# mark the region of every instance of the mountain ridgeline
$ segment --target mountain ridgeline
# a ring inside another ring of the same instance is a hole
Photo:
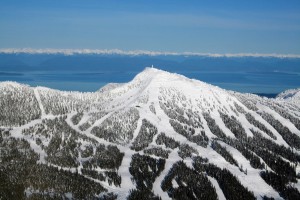
[[[293,90],[280,94],[276,99],[270,99],[251,94],[244,94],[226,90],[200,81],[152,68],[147,68],[126,84],[112,84],[94,93],[64,92],[42,87],[31,87],[13,82],[0,82],[0,199],[128,199],[132,200],[153,199],[226,199],[230,200],[253,199],[300,199],[300,117],[299,90]]]

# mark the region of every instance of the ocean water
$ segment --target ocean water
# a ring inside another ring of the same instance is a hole
[[[131,80],[146,67],[153,65],[157,68],[183,75],[187,77],[199,80],[218,86],[222,88],[245,93],[263,93],[269,95],[277,94],[285,90],[300,87],[300,59],[296,58],[256,57],[235,57],[231,58],[227,57],[175,56],[134,56],[112,55],[79,55],[45,54],[0,54],[0,81],[14,81],[27,84],[33,86],[43,86],[55,89],[71,91],[91,92],[96,91],[108,83],[114,82],[119,83],[129,82]]]
[[[133,79],[140,71],[108,71],[110,70],[102,71],[45,71],[11,72],[0,72],[0,81],[14,81],[32,86],[43,86],[55,89],[70,91],[92,92],[97,90],[107,84],[112,82],[121,83],[127,82]],[[211,71],[173,70],[173,72],[195,79],[199,80],[218,86],[222,88],[245,93],[263,93],[268,95],[277,94],[287,89],[296,88],[300,87],[300,73],[272,72],[254,72],[238,71],[240,72]]]

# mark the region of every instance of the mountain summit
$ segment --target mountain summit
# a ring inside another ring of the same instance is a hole
[[[111,84],[93,93],[65,92],[42,87],[34,87],[11,82],[0,82],[0,197],[7,199],[43,199],[47,198],[80,199],[270,199],[300,199],[299,173],[300,149],[300,105],[283,98],[270,99],[251,94],[245,94],[225,90],[209,84],[153,68],[147,68],[126,84]]]

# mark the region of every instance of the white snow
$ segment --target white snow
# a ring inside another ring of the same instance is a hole
[[[278,100],[285,101],[293,103],[297,104],[295,105],[300,105],[300,88],[296,88],[298,89],[293,89],[287,90],[277,95],[276,99]]]
[[[39,93],[38,88],[34,88],[34,93],[39,105],[41,112],[42,118],[46,115],[45,110],[43,106],[42,101],[41,101]]]
[[[223,192],[220,187],[216,179],[212,177],[207,175],[207,177],[213,185],[215,187],[217,195],[218,195],[218,199],[221,200],[226,200],[226,199]]]
[[[42,122],[43,119],[52,119],[56,116],[46,114],[43,103],[40,95],[45,93],[49,95],[56,93],[66,98],[64,104],[72,103],[72,110],[67,115],[66,123],[80,134],[84,135],[104,145],[116,145],[125,155],[118,171],[122,178],[121,187],[110,186],[107,182],[99,181],[110,192],[116,192],[118,195],[118,199],[125,199],[128,195],[130,190],[135,188],[129,169],[132,155],[137,153],[129,148],[137,136],[142,125],[142,120],[145,119],[157,127],[158,133],[153,139],[149,146],[153,147],[157,146],[156,142],[157,135],[163,132],[169,137],[171,137],[183,144],[187,144],[197,150],[200,156],[208,158],[209,162],[221,168],[226,168],[242,182],[240,183],[253,192],[255,196],[259,199],[264,195],[277,199],[281,199],[278,193],[261,178],[260,174],[260,170],[252,168],[248,160],[236,149],[224,143],[220,142],[234,157],[242,168],[247,170],[247,174],[240,171],[238,167],[229,163],[219,154],[209,146],[206,148],[199,146],[187,140],[187,138],[176,132],[169,122],[170,118],[159,105],[160,98],[170,101],[186,111],[191,110],[193,114],[197,115],[201,121],[203,128],[199,127],[194,130],[197,134],[204,130],[209,139],[217,137],[210,130],[202,114],[204,112],[209,114],[224,133],[231,138],[235,138],[235,136],[225,125],[220,116],[219,111],[235,117],[242,125],[249,137],[254,136],[249,129],[259,130],[248,122],[243,114],[237,114],[230,108],[234,106],[234,102],[241,106],[257,120],[270,129],[277,138],[275,141],[263,132],[263,136],[287,147],[289,146],[283,139],[279,133],[258,114],[244,106],[233,94],[233,93],[197,80],[189,79],[183,76],[166,72],[153,68],[147,68],[135,77],[131,82],[123,84],[111,84],[106,86],[99,91],[94,93],[62,92],[48,89],[40,87],[34,88],[34,93],[39,105],[42,115],[42,119],[38,119],[20,127],[16,127],[11,131],[12,137],[23,138],[29,142],[32,149],[39,154],[41,163],[46,163],[45,159],[46,153],[40,146],[36,144],[35,139],[22,134],[22,130]],[[126,113],[130,108],[134,108],[138,110],[140,118],[138,119],[136,128],[133,132],[133,138],[129,142],[122,145],[117,144],[107,141],[92,134],[91,131],[95,126],[99,126],[107,119],[117,113]],[[175,162],[182,160],[178,155],[178,148],[171,151],[166,161],[165,168],[156,179],[153,185],[153,190],[154,194],[158,195],[163,199],[170,199],[167,193],[162,191],[160,184]],[[293,132],[300,136],[300,131],[289,121],[265,105],[258,103],[256,106],[261,110],[270,113],[273,117],[281,122]],[[90,105],[83,111],[83,116],[77,126],[72,123],[71,119],[77,112],[73,110],[73,105],[75,100],[81,102],[85,105]],[[104,112],[86,131],[82,131],[78,128],[90,119],[92,113],[99,113]],[[298,93],[289,92],[286,96],[280,95],[275,101],[285,107],[286,99],[297,97]],[[207,176],[216,189],[219,200],[226,199],[216,180],[213,177]],[[192,159],[188,158],[184,160],[188,167],[192,168]],[[83,160],[80,153],[78,159],[81,165],[77,168],[80,174]],[[153,105],[155,109],[155,114],[149,109],[149,105]],[[247,98],[255,100],[260,97],[247,96]],[[187,111],[183,113],[183,118],[188,119]],[[88,144],[86,141],[80,141],[83,146]],[[5,83],[5,84],[15,86],[15,83]],[[176,181],[172,181],[173,186],[176,187]],[[62,133],[63,139],[66,139],[64,133]],[[299,183],[295,185],[299,188]],[[97,170],[102,171],[99,167]],[[142,150],[139,153],[143,154]]]

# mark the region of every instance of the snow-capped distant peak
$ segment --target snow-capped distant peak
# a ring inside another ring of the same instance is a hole
[[[300,88],[296,88],[298,89],[290,89],[283,92],[277,95],[276,99],[281,100],[283,100],[296,103],[300,104]]]

